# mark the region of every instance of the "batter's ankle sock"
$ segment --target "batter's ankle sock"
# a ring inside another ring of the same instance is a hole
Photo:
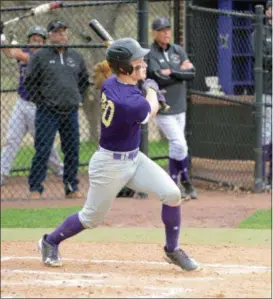
[[[180,161],[181,178],[181,181],[188,181],[190,180],[188,171],[189,161],[188,155],[187,157]]]
[[[178,175],[180,171],[180,161],[174,160],[176,159],[169,158],[169,174],[170,176],[177,185],[178,181]]]
[[[163,204],[162,207],[162,220],[165,226],[166,244],[166,250],[169,252],[173,252],[177,247],[178,249],[178,244],[180,231],[181,219],[181,206],[173,207]]]
[[[77,234],[85,229],[81,223],[79,219],[78,213],[77,213],[70,216],[58,227],[57,227],[55,231],[48,235],[47,236],[45,241],[46,241],[50,244],[55,245],[59,245],[62,241],[71,237]]]

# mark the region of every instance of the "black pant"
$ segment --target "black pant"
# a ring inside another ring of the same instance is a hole
[[[77,176],[79,161],[79,130],[78,111],[71,112],[66,114],[53,113],[45,109],[37,108],[35,122],[35,148],[36,152],[33,158],[29,178],[28,180],[31,192],[43,192],[44,188],[42,184],[46,176],[47,164],[54,141],[57,131],[59,131],[62,151],[64,155],[64,172],[63,181],[66,194],[70,192],[78,191],[78,181]]]

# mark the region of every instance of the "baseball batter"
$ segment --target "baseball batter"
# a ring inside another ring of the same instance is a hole
[[[192,80],[195,74],[194,68],[183,48],[179,45],[174,44],[170,44],[171,34],[171,26],[167,18],[162,17],[154,20],[152,24],[152,29],[154,42],[151,46],[151,50],[148,56],[148,75],[158,83],[160,87],[166,89],[167,92],[165,96],[168,104],[171,107],[169,111],[160,111],[156,118],[157,123],[169,142],[169,174],[176,184],[180,176],[181,183],[185,190],[181,195],[187,199],[196,199],[198,195],[190,179],[188,171],[189,162],[187,142],[185,136],[186,110],[186,90],[185,81]]]
[[[106,58],[111,68],[115,74],[106,80],[102,86],[101,101],[102,114],[101,119],[101,133],[99,147],[90,160],[89,169],[90,186],[85,204],[81,211],[68,217],[56,230],[49,234],[45,234],[39,242],[43,263],[48,266],[56,267],[62,265],[59,254],[58,245],[66,239],[71,237],[88,228],[94,228],[103,222],[106,215],[109,211],[118,192],[125,186],[137,191],[157,194],[162,203],[162,220],[165,226],[166,242],[164,249],[167,261],[189,271],[197,269],[198,264],[179,248],[179,238],[181,222],[180,190],[167,173],[159,166],[145,155],[139,151],[140,139],[140,130],[141,124],[146,123],[151,117],[155,116],[159,108],[158,99],[159,88],[154,80],[146,80],[142,86],[146,93],[146,99],[137,86],[138,81],[146,78],[146,70],[147,66],[143,58],[150,50],[141,47],[138,42],[130,38],[125,38],[116,41],[108,48]]]
[[[3,48],[2,50],[7,57],[18,60],[20,74],[19,79],[18,93],[19,97],[17,100],[10,119],[7,132],[6,143],[2,150],[1,159],[1,186],[4,182],[4,177],[9,175],[14,160],[23,138],[28,132],[34,137],[35,131],[34,123],[36,110],[35,104],[29,101],[29,97],[23,85],[26,67],[30,57],[38,49],[36,48],[31,49],[27,48],[23,49],[19,48]],[[27,35],[28,43],[38,45],[46,43],[47,33],[45,28],[33,24],[29,29]],[[54,173],[59,176],[63,176],[63,164],[62,164],[55,148],[53,148],[49,160],[49,166]],[[7,43],[3,34],[3,24],[1,24],[1,43]]]

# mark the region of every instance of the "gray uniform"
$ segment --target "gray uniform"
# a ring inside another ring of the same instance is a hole
[[[156,40],[151,46],[151,50],[148,57],[148,76],[156,81],[161,89],[165,89],[167,92],[165,96],[167,103],[170,107],[170,110],[166,112],[160,111],[156,117],[156,122],[168,140],[169,142],[169,173],[174,182],[178,183],[179,174],[181,183],[185,189],[186,197],[197,198],[197,194],[190,180],[188,172],[189,159],[188,158],[188,148],[185,136],[186,114],[187,107],[186,96],[186,90],[185,81],[191,80],[195,77],[195,72],[194,68],[186,70],[181,69],[182,64],[188,59],[187,55],[183,48],[179,45],[173,44],[168,44],[166,50],[160,47]],[[154,21],[154,30],[160,30],[170,26],[168,20],[159,18]],[[165,69],[169,69],[171,73],[168,77],[161,72]]]
[[[160,47],[155,41],[151,46],[151,50],[148,57],[148,69],[149,77],[155,79],[161,88],[167,91],[165,95],[167,103],[171,108],[168,112],[160,111],[156,117],[156,121],[166,137],[169,141],[169,157],[179,161],[184,159],[188,154],[188,146],[185,138],[186,108],[186,91],[185,82],[182,82],[168,76],[163,76],[159,71],[167,68],[180,70],[180,67],[183,62],[188,59],[187,55],[182,47],[178,45],[172,44],[165,50]]]
[[[188,271],[198,269],[198,264],[179,248],[179,235],[181,222],[180,193],[179,189],[164,170],[149,158],[139,151],[141,124],[147,122],[150,112],[153,111],[150,105],[136,85],[120,82],[120,77],[114,75],[105,81],[102,88],[101,103],[101,124],[100,147],[90,160],[89,168],[90,186],[85,204],[81,211],[68,217],[64,222],[49,235],[44,235],[39,244],[42,254],[42,258],[45,265],[57,267],[61,265],[58,253],[58,246],[62,241],[75,235],[87,228],[93,228],[100,224],[110,209],[115,198],[121,188],[125,186],[138,191],[150,193],[156,193],[162,202],[162,220],[165,226],[166,242],[164,250],[169,262],[173,263]],[[107,50],[107,60],[113,70],[125,74],[131,74],[135,71],[131,62],[142,58],[141,68],[147,68],[143,58],[150,50],[142,48],[138,42],[130,38],[124,38],[113,43]],[[158,85],[150,79],[145,87],[158,90]]]

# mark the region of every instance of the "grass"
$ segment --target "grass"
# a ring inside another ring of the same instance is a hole
[[[6,209],[1,211],[1,228],[33,228],[54,227],[64,220],[67,216],[80,210],[82,206],[73,206],[75,207],[55,208],[49,208],[27,209],[14,209],[16,208]],[[270,209],[266,210],[259,210],[244,220],[239,224],[238,228],[243,229],[271,229],[271,210]]]
[[[15,160],[13,164],[13,170],[20,169],[30,169],[31,161],[35,152],[33,146],[23,146],[19,151],[16,156]],[[86,164],[86,166],[80,167],[79,172],[83,172],[87,170],[89,161],[91,157],[97,148],[97,142],[86,141],[88,142],[81,142],[80,147],[80,164]],[[168,143],[164,140],[158,141],[149,141],[149,156],[153,157],[154,156],[163,156],[168,155]],[[29,171],[12,171],[12,175],[20,176],[24,176],[28,175]],[[156,162],[161,166],[166,166],[168,162],[167,160],[160,160]],[[63,154],[59,148],[57,148],[61,158],[63,159]]]
[[[270,248],[271,246],[271,230],[232,229],[220,228],[184,228],[181,232],[180,241],[184,244],[223,245],[241,245],[253,247],[254,246]],[[165,239],[164,229],[160,228],[142,228],[138,227],[120,228],[99,227],[93,230],[86,230],[70,239],[71,242],[79,241],[86,242],[113,243],[133,243],[156,244],[160,244],[162,245]],[[52,232],[53,228],[1,228],[1,241],[37,241],[43,234]]]
[[[261,210],[256,213],[242,222],[238,228],[183,228],[181,232],[181,240],[186,243],[191,244],[231,244],[244,245],[271,246],[271,210]],[[6,209],[1,211],[1,240],[18,240],[27,241],[35,240],[40,237],[43,233],[51,231],[70,215],[80,210],[80,206],[60,208],[19,209]],[[102,226],[94,230],[85,230],[81,235],[76,236],[75,240],[97,242],[114,242],[147,243],[160,244],[164,239],[164,230],[161,228],[147,228],[139,227],[117,228],[115,227],[111,228]]]
[[[255,211],[252,215],[245,219],[239,224],[238,228],[242,228],[261,229],[271,229],[272,227],[272,210],[270,209],[266,209],[268,210],[259,210]]]
[[[80,210],[81,207],[74,206],[76,207],[58,208],[51,208],[29,209],[8,209],[1,211],[1,227],[10,228],[37,228],[50,227],[54,227],[64,220],[67,216]]]

